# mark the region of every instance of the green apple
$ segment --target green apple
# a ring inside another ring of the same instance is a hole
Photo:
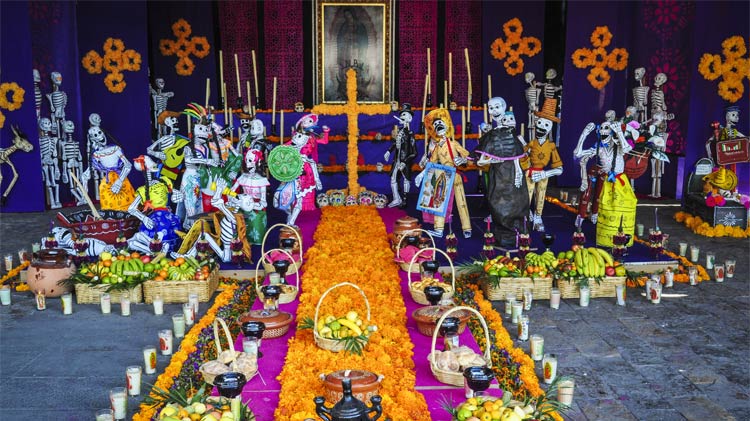
[[[471,411],[465,408],[460,410],[459,410],[457,414],[457,417],[459,421],[465,421],[473,415]]]
[[[104,252],[100,254],[100,260],[104,261],[109,260],[111,260],[113,256],[111,253],[107,252]]]

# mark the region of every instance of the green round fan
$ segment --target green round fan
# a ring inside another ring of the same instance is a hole
[[[301,154],[295,147],[287,145],[284,145],[273,148],[268,157],[267,163],[269,171],[274,178],[282,182],[286,182],[293,181],[301,175],[303,167],[303,162]]]

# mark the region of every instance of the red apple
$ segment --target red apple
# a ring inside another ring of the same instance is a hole
[[[140,257],[140,260],[145,264],[150,263],[151,259],[151,257],[147,255],[144,255]]]
[[[615,269],[611,266],[607,266],[605,270],[606,277],[607,276],[615,276]]]

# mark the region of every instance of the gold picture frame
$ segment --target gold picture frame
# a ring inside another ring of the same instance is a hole
[[[346,103],[346,71],[353,66],[357,70],[358,88],[358,103],[386,103],[391,101],[393,79],[392,74],[393,52],[392,44],[393,36],[393,0],[316,0],[315,5],[315,43],[314,66],[316,70],[314,81],[315,103]]]

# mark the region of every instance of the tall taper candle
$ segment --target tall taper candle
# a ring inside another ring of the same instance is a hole
[[[280,112],[280,145],[283,145],[284,139],[284,112],[283,107]]]
[[[223,51],[219,49],[219,57],[220,73],[219,77],[220,89],[220,96],[221,96],[220,100],[224,102],[224,107],[226,107],[226,102],[225,93],[223,89],[222,85],[224,81],[223,62]]]
[[[254,84],[255,88],[256,98],[259,98],[259,88],[257,71],[256,58],[255,50],[251,50],[252,58],[253,70],[254,80]]]
[[[427,93],[431,95],[431,57],[430,59],[431,51],[429,47],[427,49],[427,73],[429,82],[428,87]]]
[[[187,116],[187,128],[188,136],[190,139],[192,131],[191,122],[191,117],[189,116]]]
[[[430,81],[430,77],[428,73],[425,77],[424,94],[423,98],[422,111],[422,126],[424,127],[425,118],[426,114],[426,105],[427,101],[428,89]],[[425,135],[425,152],[427,149],[427,139]]]
[[[462,145],[465,149],[466,143],[465,144],[466,123],[466,111],[465,107],[462,107],[461,112],[462,120],[461,131],[462,141]]]
[[[207,78],[206,83],[205,102],[205,108],[208,109],[208,107],[210,96],[210,78]]]
[[[488,100],[492,98],[492,79],[490,74],[487,75],[488,83]]]
[[[449,52],[449,57],[448,55],[449,63],[449,70],[448,68],[449,74],[449,79],[448,77],[449,84],[449,88],[448,92],[452,95],[452,52]]]
[[[224,104],[224,111],[223,109],[224,115],[224,124],[227,125],[228,123],[228,116],[227,118],[229,111],[228,102],[226,98],[227,91],[226,88],[226,84],[224,81],[222,84],[222,95],[225,101]]]
[[[275,125],[276,119],[275,121],[276,107],[276,102],[277,82],[277,77],[274,77],[273,82],[272,113],[272,126]]]
[[[250,87],[250,80],[246,81],[246,89],[248,97],[247,102],[247,113],[250,114],[252,109],[252,95]]]
[[[483,111],[484,123],[487,123],[488,121],[487,106],[486,102],[483,106]]]
[[[445,108],[449,108],[448,99],[448,81],[446,80],[444,80],[444,104]]]
[[[473,92],[472,87],[471,76],[470,65],[468,48],[464,48],[465,55],[465,59],[467,71],[468,85],[468,90],[470,96]]]
[[[234,56],[235,68],[236,77],[237,89],[237,97],[241,99],[241,86],[239,69],[238,62],[238,56],[235,52]]]

